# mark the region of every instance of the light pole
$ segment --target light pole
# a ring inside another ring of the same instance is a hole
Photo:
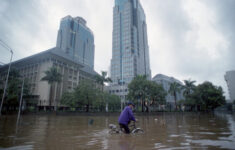
[[[123,77],[122,80],[119,80],[118,83],[121,88],[120,87],[120,91],[121,95],[120,93],[121,97],[121,112],[123,110],[123,106],[125,102],[125,87],[124,86],[125,82],[123,81]]]
[[[124,73],[123,72],[124,72],[124,68],[123,65],[124,65],[123,61],[124,57],[123,55],[124,53],[122,48],[122,57],[121,55],[122,59],[122,63],[121,61],[122,66],[121,68],[122,70],[122,72],[121,76],[122,76],[121,81],[121,91],[122,89],[121,96],[122,94],[121,98],[122,96],[121,101],[121,112],[125,106],[124,107],[125,99],[125,92],[123,91],[125,91],[124,87],[125,89],[124,85],[125,81],[124,83],[124,78],[123,77]]]
[[[21,90],[21,94],[20,98],[19,109],[18,114],[17,121],[16,125],[18,126],[20,116],[22,104],[22,101],[24,89],[24,78],[23,80]]]
[[[11,66],[12,58],[13,56],[13,52],[11,48],[0,39],[0,44],[9,51],[11,52],[11,56],[9,65],[8,69],[7,76],[6,80],[3,94],[1,103],[0,108],[0,117],[1,115],[1,114],[3,103],[5,96],[8,82],[9,74]]]

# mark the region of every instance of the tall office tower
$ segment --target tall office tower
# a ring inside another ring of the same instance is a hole
[[[225,79],[227,83],[229,93],[230,97],[230,101],[235,101],[235,70],[230,70],[232,71],[227,71],[225,75]]]
[[[113,9],[113,38],[112,48],[111,71],[111,77],[112,81],[110,88],[110,93],[118,95],[123,99],[126,100],[125,97],[128,92],[127,86],[132,80],[132,79],[138,75],[147,75],[147,79],[151,79],[150,63],[149,56],[149,51],[147,35],[147,30],[145,14],[143,9],[139,1],[140,0],[115,0],[115,5]]]
[[[84,64],[89,66],[94,69],[94,37],[92,31],[86,26],[86,22],[83,18],[79,17],[74,18],[70,16],[65,16],[67,17],[62,18],[60,24],[60,28],[58,32],[57,41],[57,47],[61,48],[62,50],[74,60],[76,60]]]

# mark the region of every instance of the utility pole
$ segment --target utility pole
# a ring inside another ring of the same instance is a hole
[[[16,125],[18,126],[20,116],[22,104],[23,93],[24,87],[24,78],[23,80],[21,90],[21,94],[20,98],[19,109],[18,114],[17,121]]]
[[[8,81],[9,75],[12,61],[13,53],[12,49],[0,39],[0,44],[9,51],[11,52],[11,56],[9,65],[8,69],[7,76],[6,80],[3,94],[1,103],[0,108],[0,117],[1,115],[3,104],[3,102],[5,97]]]
[[[121,91],[122,89],[121,96],[122,94],[121,99],[121,112],[125,106],[124,107],[125,99],[125,94],[124,90],[125,92],[124,87],[124,77],[123,79],[124,72],[123,74],[124,70],[123,64],[124,65],[123,61],[124,57],[123,54],[124,56],[124,51],[122,48],[122,57],[121,55],[122,59],[122,64],[121,62],[122,66],[121,68],[122,70],[121,74],[122,72],[121,77],[122,75],[121,80]]]

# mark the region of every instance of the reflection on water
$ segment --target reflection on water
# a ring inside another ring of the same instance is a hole
[[[159,114],[148,116],[137,116],[139,121],[138,126],[144,129],[144,134],[127,135],[123,134],[110,135],[108,132],[108,126],[110,123],[117,124],[118,116],[74,116],[38,115],[32,116],[28,115],[22,117],[17,132],[16,131],[16,116],[1,116],[0,121],[0,149],[14,150],[49,149],[100,149],[127,150],[160,149],[164,150],[173,149],[235,149],[235,115],[227,114],[216,114],[176,113],[167,113],[163,114],[159,113]]]

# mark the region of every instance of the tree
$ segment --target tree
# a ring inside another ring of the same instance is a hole
[[[75,96],[74,93],[75,92],[65,92],[62,96],[61,100],[61,104],[68,106],[72,108],[78,107],[78,101]]]
[[[7,96],[6,103],[8,106],[12,106],[17,107],[18,105],[18,97],[21,90],[20,89],[21,82],[20,77],[21,77],[19,73],[16,69],[12,68],[12,69],[9,74],[9,77],[7,91]]]
[[[157,105],[165,103],[165,99],[166,93],[161,85],[159,85],[153,81],[147,80],[146,76],[138,75],[140,76],[135,77],[132,81],[128,86],[129,91],[128,96],[128,98],[134,100],[135,103],[139,101],[140,99],[142,112],[144,112],[144,107],[146,108],[146,112],[150,111],[149,110],[149,106],[151,103],[151,105],[155,103]]]
[[[120,110],[120,101],[121,101],[119,96],[115,95],[108,94],[108,101],[110,110],[115,111],[116,110]]]
[[[101,85],[102,85],[102,92],[104,88],[104,84],[110,82],[112,82],[111,78],[107,77],[105,76],[107,76],[107,72],[103,71],[100,73],[102,73],[101,77],[100,75],[96,75],[95,78],[96,78],[96,82]]]
[[[178,94],[181,90],[181,85],[179,83],[175,82],[174,82],[170,84],[170,89],[169,87],[168,93],[169,93],[174,96],[175,106],[176,111],[177,109],[177,102],[176,104],[177,98],[177,92]]]
[[[95,100],[97,100],[97,99],[99,95],[99,94],[96,88],[93,83],[89,80],[83,80],[75,90],[75,96],[77,99],[79,104],[81,105],[85,105],[86,107],[86,112],[89,112],[90,107],[93,103],[94,105]]]
[[[196,105],[200,105],[202,108],[202,109],[207,111],[210,110],[214,110],[216,107],[224,105],[226,101],[224,96],[223,95],[224,92],[223,91],[222,87],[218,87],[214,85],[210,82],[207,81],[203,83],[198,85],[196,88],[194,93],[192,93],[191,97],[196,103]]]
[[[45,76],[40,80],[43,81],[47,81],[50,86],[49,101],[49,105],[51,108],[52,100],[52,94],[53,88],[55,83],[60,83],[61,81],[62,76],[59,72],[57,68],[53,66],[54,67],[52,67],[48,70],[44,72],[45,74]],[[57,102],[54,103],[56,103],[55,106],[55,112],[57,107]]]
[[[105,76],[107,76],[107,72],[103,71],[100,73],[103,75],[99,76],[101,75],[96,75],[95,78],[96,78],[96,82],[102,86],[102,93],[104,91],[104,87],[105,83],[112,82],[111,78],[107,77]],[[108,111],[108,103],[106,100],[105,104],[106,102],[106,111]]]
[[[154,106],[154,104],[159,105],[165,104],[166,103],[166,99],[165,98],[167,94],[165,90],[163,89],[162,85],[160,85],[154,82],[150,82],[150,87],[151,85],[150,90],[150,99],[153,101],[151,102]]]
[[[20,94],[21,93],[22,79],[21,80],[22,76],[18,73],[20,72],[15,69],[16,68],[12,68],[9,74],[8,86],[6,92],[6,101],[4,101],[4,103],[7,107],[8,110],[10,106],[12,109],[13,107],[13,111],[14,110],[18,107]],[[23,95],[26,96],[28,96],[30,93],[30,86],[28,82],[28,80],[25,80]],[[3,81],[2,84],[4,83]]]
[[[184,89],[183,95],[187,98],[193,91],[194,91],[196,86],[193,84],[197,81],[191,81],[190,79],[188,80],[184,80],[184,86],[181,87]]]
[[[3,86],[4,88],[3,82],[0,78],[0,97],[2,97],[3,91]]]
[[[97,89],[96,87],[92,81],[88,80],[85,80],[81,81],[77,88],[73,89],[75,90],[71,92],[64,93],[61,99],[61,104],[71,107],[85,107],[85,111],[88,112],[90,111],[92,105],[93,110],[95,109],[99,111],[104,111],[105,109],[105,104],[108,103],[109,103],[109,108],[110,108],[114,111],[118,109],[120,109],[120,99],[118,96],[109,94],[109,93],[101,91],[98,87]]]
[[[0,97],[2,97],[3,93],[3,89],[0,89]]]
[[[137,103],[139,99],[141,103],[142,112],[144,112],[145,98],[146,98],[148,93],[146,93],[147,89],[148,89],[147,85],[146,81],[147,83],[147,77],[144,75],[139,75],[135,77],[128,86],[129,91],[128,95],[128,99],[130,99],[134,101],[136,103]]]

